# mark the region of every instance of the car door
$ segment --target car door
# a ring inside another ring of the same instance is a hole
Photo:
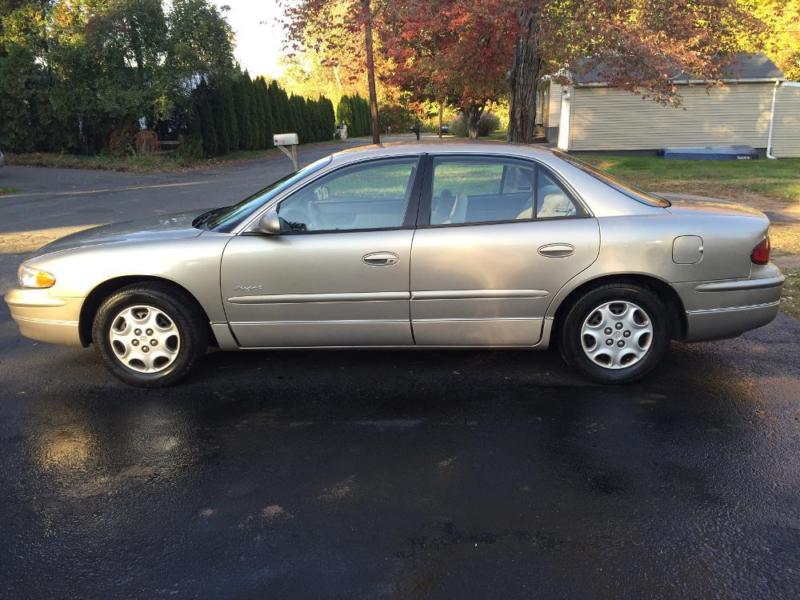
[[[599,250],[599,229],[596,221],[553,173],[536,162],[498,156],[441,156],[432,157],[423,192],[418,229],[414,237],[411,260],[411,315],[413,331],[417,345],[472,346],[532,346],[540,340],[545,312],[550,300],[565,283],[595,260]]]
[[[367,161],[343,167],[323,175],[279,202],[277,209],[283,229],[279,235],[239,234],[228,243],[222,258],[221,287],[226,314],[232,331],[242,347],[385,346],[413,345],[409,315],[409,273],[411,243],[421,181],[417,181],[419,156],[410,156]]]

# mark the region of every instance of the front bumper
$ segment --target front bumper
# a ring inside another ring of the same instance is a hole
[[[683,284],[676,286],[686,308],[687,333],[685,341],[702,341],[735,337],[746,331],[766,325],[776,318],[779,311],[784,278],[779,269],[773,265],[761,268],[748,279],[729,280]]]
[[[35,340],[56,344],[80,346],[79,321],[83,298],[62,298],[51,296],[48,289],[12,289],[6,294],[4,299],[8,306],[12,317],[16,323],[22,335]]]

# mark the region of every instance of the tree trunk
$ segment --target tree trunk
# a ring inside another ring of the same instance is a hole
[[[372,140],[374,144],[380,144],[380,138],[378,120],[378,113],[375,74],[372,29],[372,16],[370,4],[370,0],[362,0],[362,7],[364,19],[365,41],[369,95],[369,99],[371,120]]]
[[[539,25],[540,11],[529,7],[519,10],[520,29],[516,39],[514,60],[509,79],[509,84],[511,89],[510,98],[508,141],[519,143],[533,143],[535,130],[537,85],[540,77],[541,59],[539,51],[539,40],[540,30]]]
[[[442,137],[443,117],[444,107],[444,100],[439,101],[438,124],[438,136],[440,140]]]
[[[471,104],[471,105],[463,109],[462,110],[467,126],[469,139],[478,139],[478,127],[480,119],[484,109],[484,105]]]

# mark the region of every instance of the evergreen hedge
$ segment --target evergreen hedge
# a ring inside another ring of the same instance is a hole
[[[272,147],[273,133],[297,133],[301,143],[309,143],[333,139],[336,126],[336,118],[333,103],[324,96],[312,100],[295,94],[290,95],[274,80],[268,83],[262,76],[252,80],[245,71],[235,81],[207,84],[202,81],[193,94],[196,116],[191,125],[193,135],[202,139],[204,152],[208,157],[239,149],[263,149]],[[349,126],[362,133],[350,135],[366,135],[369,131],[369,115],[367,102],[358,96],[345,99],[359,117],[357,123]]]
[[[272,148],[274,133],[297,133],[302,144],[333,139],[336,124],[333,103],[322,95],[317,99],[310,99],[294,94],[290,95],[274,80],[268,83],[264,77],[251,78],[246,71],[233,79],[207,83],[202,79],[192,94],[191,118],[188,127],[192,138],[201,145],[205,156],[218,156],[238,150],[256,150]],[[350,100],[359,112],[359,131],[364,130],[362,111],[366,116],[366,131],[370,130],[368,106],[362,98],[355,96]]]
[[[367,100],[357,94],[353,96],[343,95],[337,107],[336,116],[338,124],[346,124],[348,128],[348,136],[353,137],[367,136],[371,134],[371,125],[369,104]]]

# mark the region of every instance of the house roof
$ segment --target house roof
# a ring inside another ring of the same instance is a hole
[[[765,55],[760,53],[756,54],[739,53],[723,71],[723,81],[772,81],[784,79],[784,73]],[[602,74],[608,71],[608,67],[602,63],[594,63],[588,58],[579,62],[579,67],[572,72],[572,81],[578,85],[601,85],[606,83]],[[672,78],[675,83],[694,81],[699,79],[681,71]]]

